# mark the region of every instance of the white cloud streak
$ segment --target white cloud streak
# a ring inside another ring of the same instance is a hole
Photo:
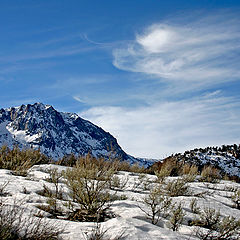
[[[111,133],[117,138],[120,144],[126,152],[135,156],[143,157],[160,158],[165,157],[175,152],[179,152],[196,147],[202,147],[210,145],[217,145],[240,142],[240,124],[239,122],[240,114],[239,110],[240,106],[240,102],[233,98],[221,97],[219,92],[214,92],[199,98],[194,98],[189,100],[166,102],[156,104],[146,107],[142,107],[135,109],[131,109],[120,107],[98,107],[92,108],[87,111],[80,113],[80,116],[87,118]]]
[[[142,33],[138,33],[133,41],[129,41],[127,45],[119,47],[113,51],[113,65],[119,69],[131,72],[142,73],[146,75],[146,81],[158,80],[158,93],[153,92],[151,97],[156,100],[148,103],[150,105],[132,109],[121,107],[95,107],[81,114],[115,135],[121,145],[127,152],[136,156],[144,157],[161,158],[176,152],[181,152],[196,147],[205,147],[211,145],[232,144],[240,141],[240,125],[239,121],[240,115],[240,100],[236,97],[226,97],[224,89],[221,89],[222,84],[240,80],[240,19],[235,13],[226,12],[200,17],[190,16],[187,20],[176,17],[178,23],[171,21],[154,24],[147,28]],[[209,92],[203,96],[196,96],[196,92]],[[181,100],[174,100],[174,96],[181,96]],[[212,93],[208,90],[216,88]],[[156,99],[161,95],[161,100]],[[145,91],[138,93],[141,95]]]
[[[79,97],[77,96],[73,96],[73,99],[81,103],[85,103],[85,101]]]
[[[116,49],[113,52],[114,59],[113,63],[115,67],[123,70],[148,74],[167,82],[173,83],[186,82],[196,87],[221,83],[235,80],[240,77],[240,63],[239,59],[240,47],[240,21],[235,19],[235,15],[229,15],[219,14],[212,17],[205,17],[191,22],[187,24],[161,23],[150,26],[142,33],[136,35],[136,39],[128,44],[128,46]]]

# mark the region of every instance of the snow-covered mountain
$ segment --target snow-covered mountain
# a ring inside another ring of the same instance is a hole
[[[90,152],[95,156],[101,156],[108,157],[111,151],[118,157],[123,160],[127,160],[134,161],[135,159],[124,152],[118,144],[116,139],[109,133],[97,126],[73,113],[64,113],[56,111],[52,106],[39,103],[23,105],[19,107],[13,107],[5,109],[0,109],[0,145],[7,145],[10,147],[17,143],[20,148],[32,147],[41,150],[41,152],[56,160],[67,154],[79,154],[83,155]]]

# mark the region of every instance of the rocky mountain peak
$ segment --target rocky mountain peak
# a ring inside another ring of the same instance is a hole
[[[39,103],[23,105],[17,107],[13,107],[5,109],[0,109],[0,145],[6,144],[11,147],[12,145],[17,144],[21,147],[28,147],[39,148],[44,153],[52,158],[57,159],[67,154],[86,154],[90,152],[95,156],[102,156],[107,157],[112,150],[120,159],[126,160],[130,157],[121,148],[118,144],[116,139],[109,133],[88,121],[83,119],[74,113],[63,113],[56,110],[50,105]]]

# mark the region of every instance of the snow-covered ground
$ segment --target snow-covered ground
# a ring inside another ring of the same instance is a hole
[[[231,199],[233,193],[232,189],[240,188],[239,184],[229,181],[221,181],[215,184],[198,182],[188,183],[191,194],[184,196],[172,197],[175,206],[181,201],[183,209],[185,214],[183,223],[178,232],[174,232],[168,228],[168,223],[167,219],[161,219],[157,225],[153,225],[141,208],[147,210],[142,200],[149,194],[149,186],[153,188],[157,176],[149,175],[144,176],[140,174],[125,172],[120,172],[116,174],[123,182],[127,182],[126,186],[122,190],[117,192],[118,195],[125,195],[126,200],[120,200],[114,201],[111,207],[111,212],[116,216],[101,223],[100,224],[101,228],[107,232],[105,234],[108,239],[113,239],[118,236],[122,235],[122,239],[136,240],[141,239],[157,240],[162,239],[197,239],[195,235],[196,227],[188,225],[189,220],[196,218],[196,214],[191,212],[190,203],[193,198],[197,198],[198,207],[202,208],[207,207],[213,208],[220,211],[222,216],[233,216],[240,220],[240,210],[234,208]],[[42,190],[44,185],[54,189],[54,185],[45,180],[49,177],[48,169],[52,168],[56,168],[60,171],[64,170],[68,167],[53,165],[39,165],[31,168],[28,173],[27,177],[16,176],[11,174],[10,170],[0,169],[0,187],[7,183],[6,187],[3,191],[7,194],[1,196],[5,203],[13,204],[15,202],[21,202],[21,207],[26,209],[26,215],[32,210],[38,211],[37,205],[46,203],[47,198],[38,194],[39,190]],[[60,226],[64,227],[64,232],[60,235],[62,239],[67,240],[87,239],[85,233],[90,233],[93,228],[96,227],[96,223],[90,222],[75,222],[66,220],[49,218],[49,221],[56,222]],[[66,185],[61,183],[63,192],[67,191]],[[177,178],[176,177],[170,177],[166,180],[171,181]],[[149,184],[143,184],[147,181]],[[145,177],[145,181],[141,180]],[[204,193],[201,197],[200,193]]]

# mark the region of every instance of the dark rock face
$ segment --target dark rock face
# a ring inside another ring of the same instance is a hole
[[[110,153],[123,160],[128,160],[130,156],[125,153],[118,144],[116,139],[112,135],[88,121],[81,118],[76,114],[70,113],[61,113],[55,110],[52,106],[39,103],[23,105],[19,107],[4,109],[0,109],[0,145],[6,144],[10,146],[17,144],[21,147],[27,147],[40,148],[41,152],[55,159],[57,159],[67,154],[79,154],[83,155],[90,152],[95,156],[101,156],[108,157]]]

